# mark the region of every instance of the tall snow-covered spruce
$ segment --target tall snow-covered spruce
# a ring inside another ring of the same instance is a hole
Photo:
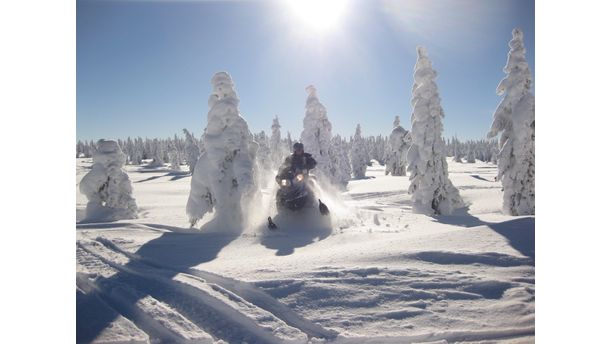
[[[97,148],[93,155],[93,164],[91,169],[82,179],[79,186],[80,192],[86,196],[88,200],[86,211],[86,221],[114,221],[122,219],[130,219],[137,218],[137,206],[132,194],[132,186],[127,174],[122,168],[126,161],[126,156],[121,150],[117,142],[110,140],[99,140],[97,144]]]
[[[332,126],[327,116],[327,110],[319,101],[316,88],[311,85],[306,88],[308,95],[306,103],[306,109],[303,124],[304,128],[301,134],[301,141],[304,145],[305,151],[311,154],[317,162],[317,176],[325,178],[334,185],[345,186],[350,178],[350,168],[348,180],[344,169],[337,165],[337,157],[334,156],[334,151],[332,147]]]
[[[489,139],[500,134],[499,145],[500,149],[497,156],[498,168],[498,179],[502,181],[503,193],[503,209],[505,213],[512,215],[528,215],[535,214],[535,98],[530,91],[532,79],[525,55],[526,51],[523,42],[523,32],[519,29],[514,29],[509,44],[510,50],[504,71],[506,76],[497,87],[497,94],[504,97],[495,111],[492,125],[488,135]]]
[[[293,143],[294,145],[291,135],[291,134],[288,130],[287,135],[287,146],[286,146],[289,152],[292,152],[293,150]]]
[[[270,154],[269,140],[264,130],[259,133],[254,134],[254,141],[258,144],[258,148],[256,156],[258,167],[263,171],[270,171],[277,166],[272,167],[271,163]]]
[[[271,128],[270,145],[270,153],[271,165],[274,168],[278,167],[283,162],[284,158],[289,152],[286,148],[282,143],[281,134],[280,130],[281,126],[279,123],[278,116],[276,116],[273,120]]]
[[[412,144],[408,151],[408,168],[411,173],[409,191],[412,197],[414,211],[430,214],[440,214],[444,215],[451,214],[453,210],[464,205],[458,191],[448,178],[448,169],[442,136],[443,125],[442,120],[444,113],[440,103],[440,99],[435,79],[437,75],[427,55],[425,48],[417,46],[417,60],[414,70],[414,82],[411,103],[413,107],[412,120]]]
[[[352,140],[351,153],[350,155],[353,175],[353,177],[357,179],[361,179],[365,178],[366,168],[367,170],[367,164],[369,160],[365,142],[364,138],[361,135],[361,129],[360,124],[357,124],[356,130]]]
[[[207,213],[214,211],[214,219],[220,227],[233,227],[240,226],[244,218],[249,201],[256,196],[257,190],[254,177],[257,173],[256,155],[257,151],[257,144],[238,108],[239,100],[234,88],[234,84],[229,74],[225,72],[218,72],[213,77],[211,81],[213,89],[208,101],[209,106],[208,121],[203,137],[205,150],[199,158],[195,168],[191,182],[191,188],[186,211],[192,226]]]

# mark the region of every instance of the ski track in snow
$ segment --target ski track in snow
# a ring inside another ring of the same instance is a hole
[[[303,343],[307,341],[307,335],[334,337],[335,333],[303,319],[265,293],[245,283],[190,269],[193,274],[162,269],[158,264],[148,264],[133,255],[128,256],[105,238],[92,242],[79,241],[77,257],[90,256],[78,262],[97,271],[104,265],[104,271],[91,283],[94,287],[84,288],[77,284],[82,289],[93,289],[114,308],[127,317],[133,319],[137,326],[142,328],[153,337],[154,341],[178,343],[207,342],[202,340],[192,341],[189,336],[202,337],[201,333],[206,334],[207,340],[211,338],[206,331],[218,338],[231,343],[237,342],[256,343]],[[143,299],[149,304],[168,303],[164,311],[173,316],[163,317],[140,305]],[[288,325],[271,313],[255,304],[259,304],[279,314],[289,322],[303,328],[305,331]],[[163,319],[181,319],[179,323],[170,321],[166,323]],[[255,302],[253,304],[245,300],[241,295]],[[82,277],[76,282],[84,283]],[[176,331],[180,327],[188,329]],[[186,319],[191,319],[195,324]]]
[[[139,256],[139,249],[149,241],[167,233],[194,233],[175,221],[155,223],[153,218],[107,223],[78,223],[76,253],[77,343],[441,343],[464,342],[497,343],[533,343],[535,330],[534,321],[535,296],[534,257],[521,241],[508,235],[506,245],[486,226],[511,219],[498,219],[497,206],[483,201],[499,190],[499,183],[493,181],[496,170],[480,164],[449,164],[451,178],[471,206],[470,214],[483,213],[490,223],[470,215],[437,219],[439,226],[423,235],[417,233],[406,249],[372,250],[349,261],[327,260],[299,267],[301,249],[320,246],[324,254],[331,253],[329,245],[372,238],[388,239],[432,224],[427,218],[412,215],[409,197],[401,187],[392,187],[382,184],[382,177],[356,181],[353,189],[343,194],[345,205],[354,210],[351,227],[334,228],[332,233],[317,240],[303,240],[288,257],[286,265],[232,272],[232,262],[218,266],[214,273],[206,270],[225,256],[217,252],[212,261],[200,266],[177,265],[150,254]],[[256,233],[238,235],[228,240],[227,248],[240,255],[241,250],[273,240],[271,246],[292,238],[283,233]],[[189,183],[188,178],[172,181],[162,170],[155,180],[157,187],[170,183]],[[483,237],[478,246],[455,248],[452,241]],[[184,212],[181,195],[173,194],[177,202],[168,201],[168,213]],[[151,214],[166,204],[142,206]],[[87,167],[79,167],[77,175],[86,173]],[[408,177],[390,177],[395,183]],[[368,183],[381,183],[381,187],[370,187]],[[249,256],[244,256],[243,264],[248,264]]]
[[[308,335],[316,337],[335,337],[335,332],[326,330],[320,326],[307,321],[296,314],[287,307],[266,293],[248,283],[243,282],[204,271],[193,269],[175,270],[171,267],[166,266],[149,260],[143,259],[137,255],[126,252],[110,241],[105,239],[98,239],[98,241],[108,247],[129,257],[131,260],[141,262],[160,269],[168,269],[186,274],[188,276],[197,277],[215,285],[216,288],[221,287],[231,293],[238,295],[246,301],[265,310],[269,311],[289,325],[296,327]]]

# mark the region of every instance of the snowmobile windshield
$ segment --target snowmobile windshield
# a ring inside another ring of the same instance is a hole
[[[280,178],[283,179],[289,179],[289,180],[293,179],[295,175],[290,165],[289,167],[285,167],[279,175]]]

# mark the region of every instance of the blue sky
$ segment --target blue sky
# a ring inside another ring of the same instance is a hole
[[[333,126],[333,132],[347,137],[353,134],[357,123],[361,124],[364,135],[389,135],[395,115],[399,115],[403,126],[410,129],[412,74],[418,45],[425,46],[438,73],[437,81],[445,114],[443,136],[457,135],[460,139],[483,139],[491,123],[492,114],[500,100],[494,91],[502,77],[513,27],[523,28],[528,61],[534,75],[534,2],[530,0],[451,0],[385,1],[363,0],[348,1],[342,14],[328,30],[317,30],[282,1],[107,1],[77,0],[77,139],[144,137],[169,137],[186,128],[200,136],[206,126],[207,102],[211,89],[210,80],[214,72],[224,70],[231,74],[241,101],[240,109],[252,132],[269,131],[273,116],[278,115],[284,137],[289,130],[295,139],[301,134],[307,84],[315,85]]]

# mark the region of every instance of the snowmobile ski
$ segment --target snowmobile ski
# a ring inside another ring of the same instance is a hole
[[[276,224],[273,222],[271,217],[268,217],[268,227],[270,230],[274,230],[278,228]]]
[[[319,210],[322,215],[325,216],[329,214],[329,210],[327,206],[319,199],[318,198],[319,206]]]

